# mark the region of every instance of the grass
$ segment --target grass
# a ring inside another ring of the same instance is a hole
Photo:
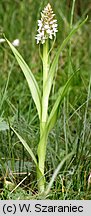
[[[39,195],[37,192],[37,188],[35,166],[32,160],[17,138],[16,136],[10,128],[6,129],[11,122],[13,126],[27,142],[35,154],[37,154],[37,143],[39,139],[39,134],[38,117],[36,114],[36,110],[33,102],[26,82],[7,44],[0,44],[0,71],[1,75],[0,84],[0,159],[0,199],[43,199],[47,198],[52,199],[91,199],[91,190],[88,186],[88,178],[91,171],[91,104],[91,86],[90,63],[91,50],[90,41],[90,16],[87,22],[73,37],[70,44],[67,45],[60,56],[58,67],[58,72],[55,76],[53,91],[65,83],[68,78],[68,74],[69,64],[74,70],[81,69],[75,77],[72,84],[72,88],[60,107],[59,108],[59,116],[55,126],[49,135],[47,149],[47,155],[45,167],[45,173],[47,182],[47,186],[61,161],[63,160],[66,154],[75,151],[75,154],[73,155],[71,160],[67,160],[59,171],[53,183],[48,195]],[[16,38],[20,38],[20,45],[18,49],[31,68],[41,87],[42,73],[41,62],[38,57],[38,47],[35,41],[35,37],[37,26],[37,20],[39,17],[39,13],[48,1],[41,1],[40,3],[36,0],[35,1],[29,0],[27,4],[25,0],[21,1],[8,1],[4,3],[3,0],[1,0],[0,11],[0,25],[1,33],[3,30],[5,34],[11,42]],[[70,5],[70,10],[68,10],[67,1],[63,1],[63,3],[57,0],[54,4],[50,1],[58,19],[59,29],[55,50],[57,45],[59,45],[69,32],[71,11],[72,5]],[[79,13],[77,5],[77,1],[75,2],[74,17],[72,24],[73,26],[82,16],[85,17],[87,13],[90,14],[89,2],[84,3],[80,0],[81,8]],[[50,107],[52,106],[50,97]],[[71,50],[71,56],[70,53],[70,48]]]

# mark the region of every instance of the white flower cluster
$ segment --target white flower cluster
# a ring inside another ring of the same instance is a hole
[[[48,4],[41,13],[41,20],[38,20],[38,27],[39,27],[37,31],[38,31],[38,33],[35,37],[37,41],[37,43],[38,45],[40,41],[43,45],[44,44],[46,39],[51,38],[49,39],[53,39],[53,36],[56,37],[56,32],[58,32],[57,27],[58,26],[57,21],[54,17],[55,17],[55,15],[52,10],[51,6],[48,2]]]

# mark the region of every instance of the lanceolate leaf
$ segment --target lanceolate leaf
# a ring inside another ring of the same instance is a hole
[[[16,131],[12,126],[11,128],[17,136],[18,137],[20,141],[28,152],[32,158],[36,165],[37,165],[37,162],[36,158],[33,153],[31,149],[26,142]]]
[[[64,86],[59,89],[58,93],[58,97],[54,104],[54,105],[49,116],[47,123],[48,131],[50,131],[53,127],[57,119],[57,114],[59,105],[62,101],[67,92],[73,78],[75,74],[74,72],[70,77],[69,79]]]
[[[40,92],[39,87],[35,79],[35,78],[30,69],[22,57],[14,46],[5,38],[9,45],[12,51],[15,56],[15,57],[18,62],[18,63],[22,70],[24,75],[25,76],[28,83],[28,85],[30,89],[32,96],[33,99],[36,105],[37,111],[38,111],[39,119],[41,118],[41,96]]]
[[[63,49],[71,38],[79,28],[83,26],[83,24],[87,21],[88,17],[85,19],[85,20],[72,29],[72,30],[63,42],[62,44],[58,49],[53,61],[49,71],[49,75],[47,80],[46,83],[44,91],[44,95],[47,95],[49,99],[49,96],[51,89],[54,77],[56,66],[57,68],[58,61],[60,54],[61,53]]]
[[[49,116],[49,117],[47,125],[47,132],[49,133],[54,126],[57,120],[58,114],[58,107],[55,111],[54,115]]]

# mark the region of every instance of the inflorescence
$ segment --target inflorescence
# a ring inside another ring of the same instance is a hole
[[[40,41],[43,45],[45,42],[45,40],[49,38],[49,39],[53,39],[53,37],[56,37],[56,32],[58,32],[57,25],[58,27],[57,20],[55,18],[55,14],[54,14],[50,4],[48,3],[47,5],[41,13],[41,18],[42,19],[38,20],[38,27],[39,27],[37,31],[38,33],[35,38],[36,38],[37,42],[38,45]]]

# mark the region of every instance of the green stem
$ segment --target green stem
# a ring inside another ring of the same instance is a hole
[[[44,171],[45,157],[46,153],[47,139],[47,133],[46,126],[48,111],[48,96],[45,92],[45,86],[47,82],[48,76],[49,65],[48,62],[48,40],[46,40],[46,41],[43,45],[43,88],[42,105],[42,114],[40,124],[40,141],[38,145],[38,151],[37,149],[38,157],[38,165],[37,174],[38,188],[39,192],[43,192],[45,188],[45,182]]]
[[[72,70],[71,61],[72,45],[71,47],[71,38],[69,41],[69,60],[68,73],[68,79],[70,75]],[[72,30],[73,22],[74,13],[75,5],[75,0],[73,0],[72,5],[71,13],[70,24],[70,30]]]
[[[48,97],[46,93],[45,95],[45,86],[47,81],[48,75],[49,66],[48,61],[48,40],[46,40],[46,41],[43,45],[43,90],[42,105],[42,122],[46,122],[47,118],[48,104]]]
[[[44,192],[45,187],[45,183],[44,170],[45,159],[46,151],[47,141],[47,137],[46,133],[44,133],[40,140],[38,147],[38,152],[37,150],[38,156],[38,163],[37,174],[38,188],[39,192]]]
[[[72,73],[72,65],[71,60],[72,50],[71,39],[70,37],[69,44],[69,49],[68,64],[68,80],[71,75]],[[70,32],[72,30],[73,24],[74,11],[75,7],[75,0],[73,0],[72,3],[71,15],[70,20]],[[69,92],[68,90],[67,99],[67,100],[65,108],[66,119],[69,118]],[[66,143],[66,156],[68,153],[68,143],[67,134],[69,127],[69,125],[67,124],[65,125],[66,131],[66,141],[65,139]]]
[[[46,41],[43,45],[43,89],[44,91],[45,84],[47,80],[48,74],[48,40],[46,40]]]

